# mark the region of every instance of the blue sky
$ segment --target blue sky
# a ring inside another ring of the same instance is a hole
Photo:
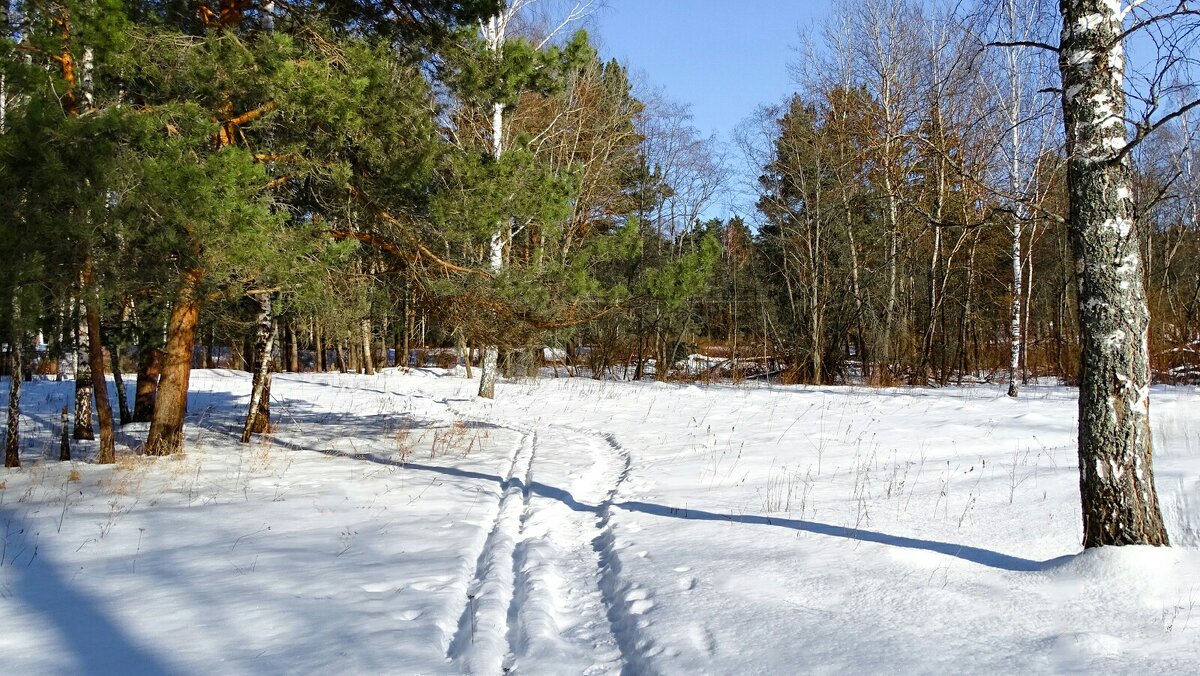
[[[704,134],[716,133],[727,142],[733,129],[760,104],[775,102],[794,90],[787,67],[798,41],[798,30],[821,20],[829,11],[830,0],[610,0],[594,19],[595,36],[604,57],[615,57],[636,73],[640,71],[649,84],[662,87],[668,98],[691,105],[695,127]],[[717,206],[709,215],[725,215],[725,206]]]
[[[807,27],[827,14],[829,0],[609,0],[597,17],[596,28],[603,56],[614,57],[630,66],[633,71],[643,71],[651,83],[663,86],[671,98],[692,104],[697,128],[704,132],[716,131],[724,135],[759,104],[775,101],[794,90],[786,69],[797,43],[797,27]]]

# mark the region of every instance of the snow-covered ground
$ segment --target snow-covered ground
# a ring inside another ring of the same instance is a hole
[[[0,666],[6,674],[103,673],[676,674],[1111,672],[1200,671],[1200,431],[1196,388],[1159,388],[1153,392],[1157,482],[1174,549],[1124,548],[1082,553],[1074,440],[1074,392],[1064,388],[1028,388],[1014,401],[996,387],[932,390],[634,384],[560,378],[501,384],[497,402],[475,400],[475,383],[439,370],[376,375],[279,375],[274,382],[276,433],[245,446],[236,443],[250,388],[246,373],[195,371],[185,457],[154,460],[125,455],[115,467],[42,460],[57,456],[58,409],[70,400],[71,383],[35,382],[25,388],[25,468],[0,475]],[[128,426],[120,440],[136,444],[145,426]]]

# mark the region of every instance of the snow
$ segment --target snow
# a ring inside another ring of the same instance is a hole
[[[1152,391],[1156,481],[1174,548],[1109,548],[1081,553],[1073,390],[1031,385],[1014,401],[999,387],[888,389],[623,383],[561,378],[499,384],[496,401],[475,399],[473,381],[430,369],[374,375],[277,375],[272,386],[276,432],[247,446],[236,443],[251,384],[248,373],[194,372],[185,457],[156,460],[124,454],[117,466],[55,462],[58,409],[72,398],[71,383],[34,382],[25,387],[24,469],[5,471],[0,498],[0,655],[7,673],[356,673],[701,674],[933,672],[1196,671],[1200,654],[1200,427],[1192,423],[1200,389],[1156,387]],[[128,445],[144,435],[145,425],[132,425],[118,437]],[[77,454],[93,453],[94,443],[78,442]]]

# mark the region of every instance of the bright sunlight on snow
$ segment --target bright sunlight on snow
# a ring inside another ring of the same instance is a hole
[[[504,384],[496,403],[473,398],[475,382],[433,369],[376,376],[279,374],[275,380],[276,433],[237,444],[249,393],[249,374],[218,370],[193,373],[185,456],[157,460],[124,454],[116,466],[52,462],[60,407],[72,396],[73,383],[30,383],[23,429],[29,441],[24,468],[5,474],[0,577],[0,651],[6,673],[276,673],[781,674],[827,672],[1189,672],[1200,662],[1200,567],[1200,431],[1190,423],[1200,397],[1195,388],[1156,388],[1153,403],[1157,481],[1174,548],[1104,548],[1081,553],[1073,389],[1032,386],[1019,401],[992,386],[940,390],[662,385],[553,379]],[[142,435],[125,426],[125,443]]]

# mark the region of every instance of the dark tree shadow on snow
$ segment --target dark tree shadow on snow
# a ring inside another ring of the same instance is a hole
[[[146,647],[140,644],[98,606],[96,602],[70,584],[60,567],[34,545],[20,549],[12,560],[4,562],[3,571],[9,576],[8,589],[11,598],[19,600],[29,612],[42,618],[61,636],[61,643],[70,650],[75,662],[75,673],[104,674],[136,674],[150,676],[166,675],[173,672]],[[8,534],[36,543],[36,535],[30,536],[28,525],[11,509],[0,510],[0,519],[8,524]]]
[[[276,420],[286,425],[294,424],[300,427],[295,434],[272,435],[270,443],[295,451],[309,451],[420,472],[427,472],[455,478],[496,483],[503,492],[513,486],[526,490],[520,477],[506,478],[493,474],[421,462],[405,461],[377,452],[352,453],[327,447],[331,442],[340,437],[379,437],[380,431],[397,428],[416,429],[440,426],[435,422],[417,418],[407,413],[359,415],[343,413],[333,414],[306,408],[306,402],[272,398],[288,414]],[[1017,572],[1040,571],[1061,560],[1036,561],[973,546],[889,534],[865,529],[845,527],[814,521],[748,514],[725,514],[639,501],[616,502],[611,507],[663,518],[699,521],[717,521],[785,529],[829,537],[932,552],[996,569]],[[240,434],[240,417],[228,418],[229,413],[245,414],[227,392],[194,393],[189,396],[189,408],[197,414],[189,416],[189,423],[225,435]],[[575,511],[599,514],[601,506],[579,502],[568,490],[534,481],[527,488],[532,494],[561,502]],[[501,426],[478,421],[464,421],[469,429],[505,429]],[[333,423],[328,436],[311,433]],[[303,444],[282,437],[299,435],[306,438]],[[379,390],[383,394],[395,394]]]
[[[838,526],[814,521],[757,515],[723,514],[690,508],[680,508],[640,501],[613,502],[612,508],[641,513],[657,517],[696,521],[715,521],[786,529],[830,537],[933,552],[997,569],[1015,572],[1031,572],[1044,570],[1062,558],[1039,561],[1009,555],[986,549],[953,543],[894,535],[863,529]],[[496,483],[502,491],[515,487],[525,490],[521,477],[507,479],[493,474],[418,462],[406,462],[374,453],[350,453],[329,449],[317,449],[275,439],[273,443],[295,451],[310,451],[420,472],[429,472],[456,478]],[[532,494],[561,502],[575,511],[599,514],[603,506],[581,503],[567,490],[533,480],[527,488]]]

